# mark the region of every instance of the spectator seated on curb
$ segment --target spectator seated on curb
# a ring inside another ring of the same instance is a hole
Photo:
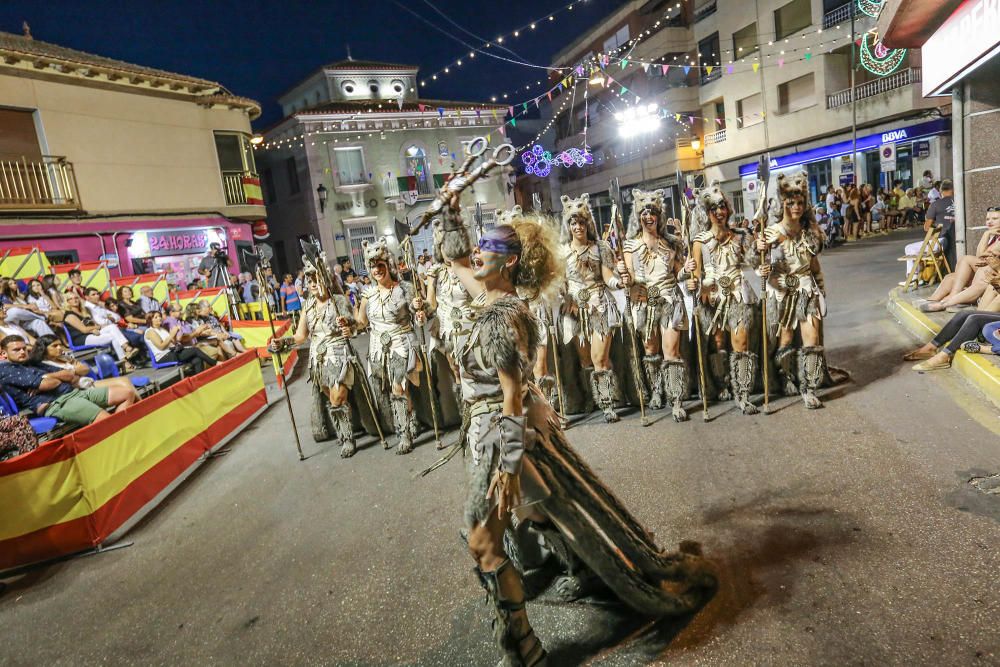
[[[135,397],[135,392],[117,387],[97,387],[83,380],[73,370],[60,370],[46,371],[30,364],[28,345],[19,337],[9,336],[0,340],[0,351],[6,360],[0,363],[0,382],[6,389],[20,410],[27,410],[34,416],[52,417],[69,424],[83,426],[111,416],[107,409],[112,408],[117,412],[131,405]]]
[[[1000,276],[996,276],[990,286],[994,296],[990,302],[989,309],[961,312],[952,317],[931,341],[904,356],[904,361],[922,361],[911,368],[921,372],[945,369],[951,366],[952,358],[959,349],[978,352],[979,346],[966,348],[966,344],[977,343],[985,327],[990,324],[1000,322]]]
[[[963,344],[962,349],[968,353],[978,353],[985,354],[1000,355],[1000,322],[994,322],[984,326],[981,336],[985,342],[971,341]]]
[[[138,401],[140,397],[130,379],[122,376],[93,380],[89,377],[92,371],[88,365],[75,359],[62,341],[53,336],[41,336],[36,342],[30,353],[29,362],[34,366],[47,372],[63,370],[70,370],[78,376],[83,384],[88,384],[83,378],[89,378],[95,387],[118,387],[123,391],[133,393],[133,402]]]
[[[988,287],[991,281],[997,274],[997,269],[991,266],[992,258],[1000,255],[1000,207],[990,207],[987,212],[986,224],[987,230],[978,243],[975,255],[966,255],[960,258],[954,272],[947,275],[932,295],[927,299],[916,304],[922,312],[941,312],[951,307],[970,306],[989,292]]]

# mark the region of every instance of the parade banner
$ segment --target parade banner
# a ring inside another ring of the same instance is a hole
[[[225,287],[219,287],[217,288],[212,288],[178,291],[174,296],[175,301],[183,312],[188,303],[204,300],[208,301],[215,315],[221,319],[229,316],[229,305],[228,294]]]
[[[24,247],[3,250],[0,254],[0,276],[22,279],[34,278],[51,272],[51,267],[45,254],[37,247]]]
[[[0,464],[0,565],[0,571],[94,548],[120,536],[152,509],[217,448],[234,436],[268,405],[257,354],[248,352],[171,386],[110,417],[40,446],[33,451]]]
[[[141,296],[140,292],[142,288],[147,286],[152,287],[153,293],[153,298],[162,304],[169,299],[168,285],[165,272],[127,276],[112,279],[112,284],[116,299],[118,288],[125,286],[131,288],[133,292],[133,299],[138,302]]]
[[[97,289],[103,294],[108,292],[111,287],[111,278],[106,261],[74,263],[51,266],[51,272],[56,275],[59,289],[62,293],[70,285],[69,272],[75,269],[81,270],[81,284],[84,289],[92,287]]]

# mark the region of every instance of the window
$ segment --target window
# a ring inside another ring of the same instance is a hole
[[[721,76],[721,68],[719,68],[721,61],[719,34],[716,32],[699,42],[698,48],[700,63],[703,67],[701,69],[701,82],[706,83],[715,79]],[[705,66],[713,66],[714,68],[710,74]]]
[[[397,95],[403,93],[405,86],[401,80],[394,80],[391,85],[393,90]]]
[[[277,200],[276,192],[274,184],[272,172],[270,168],[265,168],[262,172],[261,179],[264,190],[265,199],[267,204],[271,204]]]
[[[79,259],[78,251],[74,249],[63,249],[59,250],[47,250],[43,252],[51,265],[78,263]]]
[[[349,80],[341,83],[341,88],[344,93],[348,95],[353,94],[356,88],[356,82]]]
[[[626,24],[620,28],[611,36],[604,41],[603,50],[605,52],[611,51],[623,45],[629,41],[629,26]]]
[[[415,179],[417,193],[422,195],[431,193],[430,179],[427,164],[425,151],[420,147],[415,144],[411,144],[404,152],[404,170],[407,176]]]
[[[782,39],[810,26],[812,22],[810,0],[793,0],[774,12],[775,31],[777,39]]]
[[[29,161],[41,161],[41,153],[34,120],[34,112],[29,110],[0,109],[0,127],[4,128],[0,136],[0,159],[12,159],[19,160],[23,158]]]
[[[338,178],[341,185],[350,185],[367,183],[367,173],[365,167],[363,152],[362,147],[351,147],[349,148],[336,148],[334,151]]]
[[[714,112],[715,130],[726,130],[726,117],[724,101],[719,101],[714,103]]]
[[[748,127],[763,122],[761,95],[758,93],[737,101],[737,127]]]
[[[811,73],[779,85],[779,114],[792,113],[816,104],[815,97],[814,74]]]
[[[293,156],[285,159],[286,170],[289,186],[289,193],[293,195],[300,193],[300,186],[296,161],[295,157]]]
[[[750,55],[758,50],[757,33],[757,24],[754,22],[738,31],[733,34],[733,56],[734,60]]]
[[[247,172],[252,173],[256,172],[252,146],[247,135],[236,133],[227,133],[217,132],[214,136],[221,171],[225,173],[242,173]]]

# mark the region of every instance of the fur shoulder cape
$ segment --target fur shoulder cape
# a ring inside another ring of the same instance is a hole
[[[478,311],[476,315],[476,325],[479,329],[479,343],[482,347],[484,362],[490,366],[508,373],[519,372],[522,378],[528,378],[534,362],[535,351],[539,343],[538,322],[522,300],[513,295],[500,298]]]

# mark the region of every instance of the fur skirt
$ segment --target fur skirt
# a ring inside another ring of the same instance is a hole
[[[316,385],[327,389],[339,385],[343,385],[350,389],[354,386],[354,367],[350,360],[350,356],[346,346],[329,346],[321,354],[310,357],[309,370],[310,378]]]
[[[632,303],[632,314],[635,327],[641,338],[645,340],[647,332],[653,331],[657,324],[660,329],[686,330],[688,326],[687,314],[682,294],[679,289],[671,292],[665,297],[659,298],[654,301],[637,301]]]

